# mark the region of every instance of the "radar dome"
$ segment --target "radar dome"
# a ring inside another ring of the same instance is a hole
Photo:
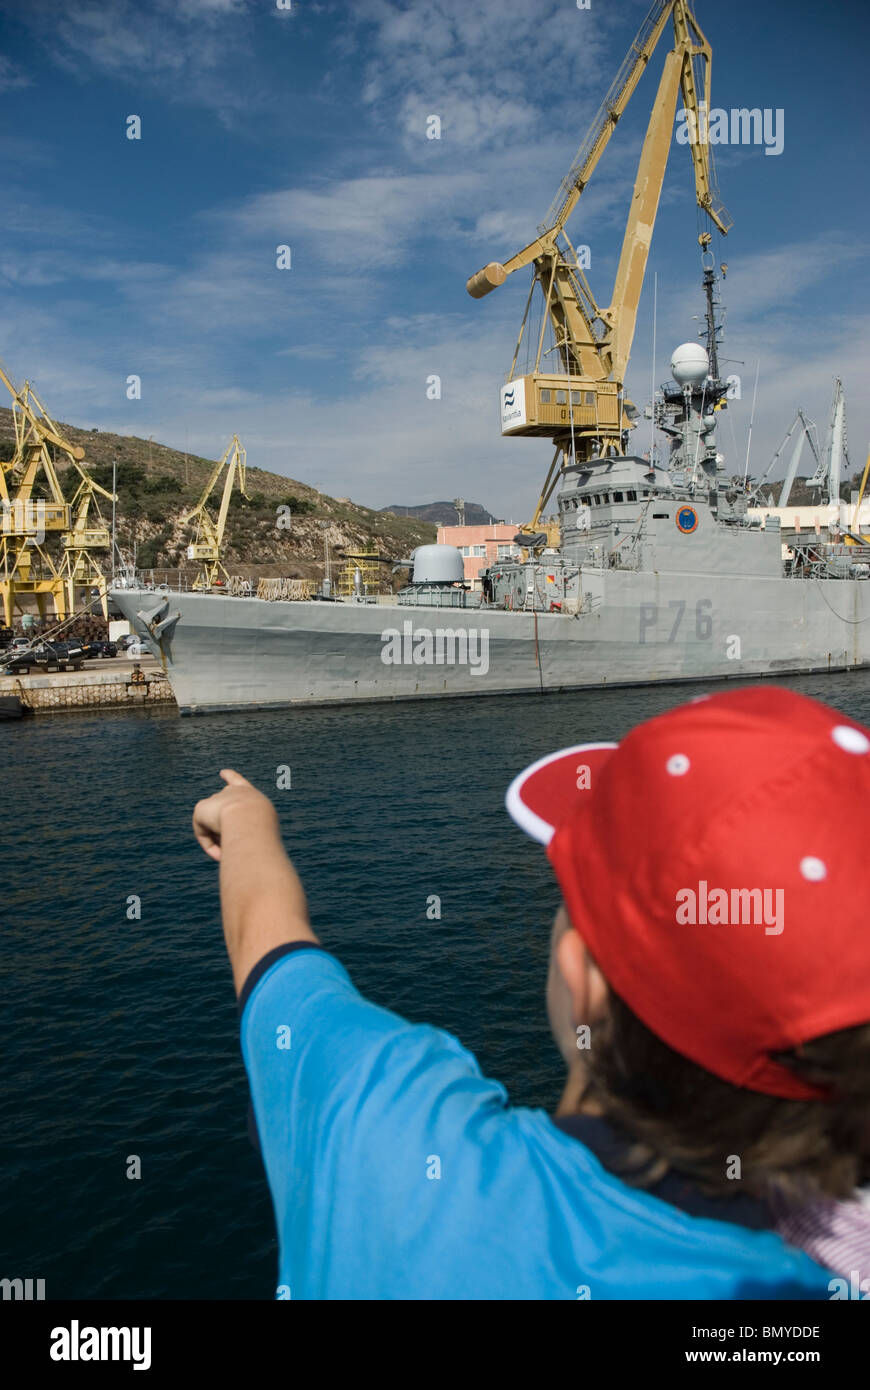
[[[679,385],[700,384],[709,373],[709,360],[706,351],[700,344],[689,342],[681,345],[674,350],[670,365],[673,378]]]

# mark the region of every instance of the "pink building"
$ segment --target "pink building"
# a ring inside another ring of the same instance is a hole
[[[500,559],[519,555],[519,548],[512,543],[518,529],[515,524],[491,523],[486,525],[442,526],[438,528],[437,540],[439,544],[451,545],[460,549],[464,559],[464,573],[466,581],[472,582],[475,588],[479,588],[478,572]]]

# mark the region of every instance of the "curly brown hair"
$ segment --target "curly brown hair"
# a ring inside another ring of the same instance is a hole
[[[669,1047],[650,1031],[611,989],[608,1016],[595,1027],[595,1043],[585,1055],[586,1081],[583,1097],[596,1100],[606,1116],[634,1141],[619,1175],[639,1188],[655,1184],[671,1169],[691,1176],[700,1189],[712,1195],[733,1195],[737,1185],[727,1172],[734,1157],[740,1157],[740,1190],[766,1200],[806,1201],[821,1195],[847,1199],[870,1175],[870,1024],[831,1033],[775,1057],[805,1080],[828,1087],[829,1101],[790,1100],[761,1094],[722,1080]]]

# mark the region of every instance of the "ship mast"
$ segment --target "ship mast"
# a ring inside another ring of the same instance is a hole
[[[712,237],[709,232],[703,232],[699,238],[703,255],[703,285],[706,302],[706,347],[709,363],[709,375],[716,382],[720,381],[718,353],[722,324],[717,321],[717,310],[721,307],[715,293],[716,277],[713,255],[709,248]],[[722,263],[720,267],[723,279],[727,272],[727,263]]]

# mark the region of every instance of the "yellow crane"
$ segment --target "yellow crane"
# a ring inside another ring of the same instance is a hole
[[[95,556],[95,552],[111,550],[111,536],[101,517],[98,516],[96,525],[90,516],[91,505],[97,493],[109,501],[117,500],[112,493],[96,483],[85,470],[77,466],[80,477],[79,485],[71,500],[72,529],[62,537],[63,557],[61,573],[65,577],[70,598],[70,609],[74,608],[74,592],[79,586],[98,590],[103,617],[108,619],[107,580]]]
[[[468,294],[481,299],[523,266],[533,266],[534,275],[508,379],[501,391],[502,434],[551,437],[556,449],[529,529],[534,530],[562,470],[556,467],[560,456],[580,462],[624,450],[636,411],[624,394],[624,379],[633,339],[639,302],[674,126],[677,95],[681,89],[689,132],[698,205],[723,235],[732,224],[715,187],[700,105],[709,113],[712,51],[686,0],[655,0],[579,150],[534,241],[504,263],[492,261],[467,281]],[[675,44],[667,54],[641,154],[611,300],[606,308],[596,302],[584,271],[584,257],[574,250],[564,227],[581,197],[671,17]],[[544,305],[532,371],[515,375],[536,284],[542,289]],[[703,64],[703,99],[696,79],[695,60]]]
[[[222,458],[215,466],[195,507],[181,518],[183,524],[196,523],[195,541],[187,547],[187,559],[202,562],[202,571],[194,583],[194,588],[200,590],[228,583],[229,576],[221,561],[221,549],[233,487],[237,476],[240,494],[247,498],[245,487],[246,452],[235,433]],[[213,519],[205,508],[225,467],[227,471],[217,521]]]
[[[852,521],[851,532],[846,533],[844,540],[847,545],[866,544],[865,538],[861,538],[860,523],[860,509],[863,501],[868,478],[870,474],[870,449],[868,454],[861,481]]]
[[[96,492],[111,500],[114,496],[96,483],[83,465],[85,449],[70,442],[49,415],[29,381],[18,390],[4,367],[0,364],[0,379],[11,395],[15,441],[13,458],[0,462],[0,593],[5,623],[12,623],[18,595],[34,595],[40,615],[45,618],[47,598],[52,598],[56,616],[62,620],[75,610],[75,587],[86,585],[97,588],[106,617],[106,580],[93,552],[110,549],[111,539],[107,528],[88,524],[90,506]],[[64,453],[80,480],[71,505],[66,501],[52,451]],[[59,557],[52,556],[48,541],[59,536],[62,550]]]

